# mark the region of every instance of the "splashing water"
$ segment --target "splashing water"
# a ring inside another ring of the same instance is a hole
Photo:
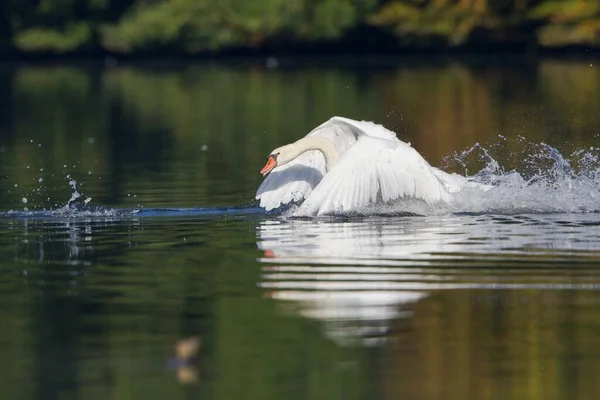
[[[11,210],[4,212],[0,212],[0,217],[17,217],[34,218],[39,217],[43,218],[50,217],[69,218],[92,217],[107,218],[137,215],[140,210],[134,209],[113,209],[109,207],[89,205],[93,198],[84,195],[77,180],[71,174],[69,164],[74,170],[79,161],[74,164],[61,163],[61,172],[42,176],[46,169],[45,165],[47,161],[42,158],[37,165],[26,164],[22,166],[27,173],[23,176],[27,182],[22,184],[14,183],[14,190],[20,198],[21,208],[17,210]],[[57,202],[53,202],[54,194],[66,188],[62,183],[56,184],[56,179],[64,178],[70,190],[70,196],[66,202],[62,192]],[[89,141],[92,145],[96,140],[90,137]],[[86,175],[91,176],[93,171],[88,170]],[[34,141],[30,140],[31,145],[35,145]]]
[[[441,169],[462,174],[464,181],[463,189],[455,194],[452,203],[431,205],[415,199],[403,199],[392,204],[370,206],[351,214],[356,215],[410,215],[483,214],[579,213],[600,213],[600,148],[592,147],[576,150],[566,157],[557,149],[545,143],[532,143],[523,138],[518,138],[517,152],[508,148],[506,139],[500,135],[499,140],[485,147],[479,143],[464,151],[455,153],[445,158]],[[91,198],[83,195],[76,180],[69,175],[65,175],[72,193],[67,202],[53,210],[31,211],[25,207],[23,211],[11,211],[1,214],[7,216],[79,218],[77,217],[121,217],[147,215],[166,215],[164,210],[115,209],[99,206],[90,206]],[[174,214],[213,212],[209,209],[178,209]],[[295,206],[286,210],[274,211],[268,214],[278,214],[284,217],[293,215]],[[32,203],[32,199],[24,195],[21,200],[23,205]],[[225,212],[232,213],[243,209],[233,208]]]
[[[78,188],[78,183],[70,174],[65,176],[71,191],[71,195],[65,204],[55,209],[47,210],[32,210],[26,207],[19,211],[13,210],[0,213],[1,217],[39,217],[43,218],[50,217],[68,218],[95,217],[105,218],[133,216],[137,214],[140,210],[122,210],[99,206],[90,206],[91,197],[85,197]],[[25,205],[30,203],[30,199],[24,195],[20,201]],[[41,186],[31,192],[40,192]],[[44,180],[40,177],[37,181],[41,184]]]
[[[487,191],[475,186],[470,186],[457,194],[451,208],[452,212],[513,214],[518,213],[586,213],[600,211],[600,166],[598,158],[598,149],[592,147],[585,150],[579,150],[571,154],[571,160],[567,159],[555,148],[543,142],[538,144],[526,143],[521,137],[522,151],[514,154],[507,162],[515,164],[515,168],[507,171],[491,155],[489,151],[478,145],[456,157],[456,162],[464,164],[471,152],[478,150],[482,158],[487,159],[486,165],[475,175],[468,177],[473,182],[489,185]]]
[[[32,212],[23,216],[62,217],[76,218],[85,217],[117,217],[136,215],[140,210],[120,210],[103,207],[92,207],[88,205],[92,199],[91,197],[84,197],[79,191],[77,186],[78,182],[69,175],[66,175],[69,185],[72,190],[71,196],[67,203],[58,209],[41,212]]]
[[[559,150],[545,143],[532,143],[519,136],[517,150],[508,149],[506,139],[500,135],[499,140],[486,148],[479,143],[464,151],[455,153],[445,159],[441,169],[463,175],[462,189],[453,195],[453,202],[440,204],[429,205],[422,201],[413,199],[402,199],[387,205],[372,205],[352,213],[353,215],[439,215],[455,213],[480,214],[580,213],[591,213],[600,212],[600,148],[591,147],[573,152],[569,157],[565,157]],[[284,212],[284,217],[294,216],[296,207],[292,207]],[[509,155],[501,158],[503,162],[499,162],[496,153]]]
[[[71,188],[73,192],[72,191],[71,197],[67,202],[67,204],[62,208],[70,208],[74,205],[76,201],[82,197],[77,188],[77,181],[73,179],[72,179],[70,175],[67,175],[67,179],[69,179],[69,185]],[[84,200],[83,201],[86,206],[91,200],[90,196]]]

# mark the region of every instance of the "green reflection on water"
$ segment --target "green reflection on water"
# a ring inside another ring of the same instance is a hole
[[[262,264],[257,261],[255,220],[222,217],[211,219],[133,219],[99,222],[0,220],[0,299],[3,305],[0,351],[5,361],[0,380],[3,398],[282,398],[541,398],[598,398],[598,309],[595,293],[574,291],[548,292],[536,291],[493,292],[445,290],[407,307],[410,313],[381,335],[389,339],[383,347],[344,345],[327,335],[325,324],[300,316],[294,303],[275,300],[259,287]],[[3,68],[0,72],[0,84],[6,97],[0,108],[0,209],[56,207],[65,203],[72,194],[67,175],[76,180],[92,204],[125,207],[200,207],[248,204],[261,180],[258,171],[270,149],[294,140],[334,114],[375,121],[394,129],[437,166],[452,152],[464,150],[477,142],[496,144],[498,133],[507,137],[506,146],[497,150],[500,160],[523,150],[517,136],[549,143],[567,152],[596,144],[600,117],[600,68],[584,63],[553,61],[534,64],[519,61],[499,68],[491,64],[451,65],[408,64],[396,69],[292,68],[271,71],[230,66],[196,65],[169,68],[120,66],[112,69],[72,66]],[[165,365],[176,340],[196,334],[202,338],[197,384],[185,385]],[[480,301],[487,296],[504,301]]]
[[[534,63],[517,60],[502,66],[482,63],[447,65],[411,63],[395,68],[369,69],[335,68],[286,68],[270,71],[255,67],[194,65],[165,68],[124,66],[110,69],[69,66],[5,68],[0,75],[7,92],[0,125],[3,155],[0,161],[2,199],[1,208],[20,208],[22,197],[28,197],[27,207],[53,207],[64,204],[71,194],[65,175],[69,173],[98,205],[197,206],[248,204],[261,178],[257,173],[270,149],[297,139],[334,114],[377,121],[395,130],[401,139],[411,142],[433,165],[441,165],[445,157],[479,144],[498,144],[498,134],[507,138],[506,145],[495,154],[501,159],[523,150],[519,135],[537,143],[543,141],[568,153],[598,142],[600,68],[585,62],[549,61]],[[509,170],[520,158],[505,161]]]
[[[375,392],[362,350],[358,348],[340,348],[332,339],[325,337],[319,323],[302,318],[291,309],[287,310],[256,286],[260,278],[260,266],[253,236],[246,221],[168,221],[144,221],[138,228],[123,223],[112,227],[110,234],[101,226],[92,225],[92,235],[100,247],[89,245],[87,256],[69,253],[70,247],[84,245],[87,238],[66,242],[45,242],[50,227],[43,221],[30,223],[27,229],[30,240],[44,245],[45,257],[40,263],[22,262],[40,257],[38,248],[23,246],[17,253],[18,262],[2,261],[1,268],[4,279],[0,284],[0,295],[8,312],[3,314],[3,329],[0,333],[0,348],[5,356],[7,370],[0,378],[8,389],[0,397],[39,398],[71,397],[96,398],[182,398],[189,393],[216,398],[242,397],[247,398],[358,398],[363,391]],[[181,384],[175,371],[169,371],[165,366],[176,340],[197,334],[203,342],[199,357],[197,381],[190,385]],[[102,236],[130,237],[103,247]],[[0,246],[6,261],[7,235],[2,235]],[[92,264],[64,263],[68,260],[93,260]]]

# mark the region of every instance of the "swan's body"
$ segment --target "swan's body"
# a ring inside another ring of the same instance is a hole
[[[261,173],[266,174],[270,173],[257,190],[256,197],[261,207],[270,210],[292,203],[301,204],[294,213],[298,215],[318,215],[354,212],[376,203],[386,203],[403,198],[419,199],[429,204],[452,201],[452,193],[459,191],[467,179],[457,174],[449,174],[431,166],[410,144],[400,141],[394,133],[377,124],[340,117],[333,117],[296,142],[273,150]]]

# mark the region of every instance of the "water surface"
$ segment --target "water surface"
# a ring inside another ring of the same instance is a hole
[[[275,71],[256,66],[187,65],[183,66],[4,66],[0,71],[4,100],[0,106],[0,296],[4,308],[0,344],[5,367],[0,377],[4,398],[282,398],[474,398],[586,399],[600,396],[600,338],[600,232],[598,155],[600,116],[600,68],[589,62],[545,61],[486,61],[444,64],[417,62],[379,68],[297,66],[282,61]],[[374,216],[296,220],[262,212],[253,202],[265,156],[275,147],[296,139],[334,114],[379,122],[393,129],[437,167],[477,176],[496,185],[490,195],[464,196],[460,207],[420,216]],[[194,337],[201,342],[197,355],[190,361],[174,359],[177,341]]]

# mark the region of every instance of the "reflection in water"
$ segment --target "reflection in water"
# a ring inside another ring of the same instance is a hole
[[[267,289],[271,298],[299,303],[300,311],[305,316],[330,322],[329,332],[336,337],[344,333],[352,336],[370,334],[397,319],[411,315],[409,304],[420,300],[437,290],[462,289],[600,289],[600,282],[587,276],[566,276],[554,263],[562,259],[592,265],[600,261],[600,250],[596,244],[600,233],[600,215],[586,215],[578,217],[561,215],[509,216],[468,216],[381,218],[342,222],[286,221],[263,221],[257,228],[258,248],[264,251],[261,286]],[[536,274],[523,281],[523,271],[535,267]]]
[[[562,254],[571,257],[583,257],[587,255],[586,250],[598,251],[596,240],[600,232],[600,214],[541,214],[534,215],[499,216],[489,215],[451,215],[426,217],[380,218],[374,217],[361,220],[340,222],[335,221],[269,220],[260,223],[256,230],[260,250],[266,250],[279,261],[296,262],[351,264],[357,263],[362,265],[383,262],[387,265],[413,265],[417,263],[429,265],[433,259],[457,259],[485,253],[487,260],[506,259],[513,255],[520,261],[525,261],[533,254],[545,255],[551,249],[553,259]]]
[[[56,263],[77,266],[90,266],[95,258],[109,254],[120,248],[131,248],[136,246],[139,233],[142,228],[142,220],[138,218],[83,218],[21,218],[11,219],[5,218],[2,222],[3,229],[0,233],[0,240],[14,237],[14,244],[9,254],[6,248],[0,246],[0,253],[4,258],[27,263],[34,259],[38,263]]]
[[[169,359],[167,363],[168,367],[176,371],[177,378],[181,383],[188,384],[197,383],[199,371],[196,364],[199,350],[201,346],[201,341],[199,337],[190,337],[176,341],[175,348],[175,356]]]
[[[376,121],[397,132],[400,139],[410,143],[433,165],[439,167],[445,157],[480,143],[487,149],[504,137],[506,144],[491,154],[509,171],[524,158],[521,136],[533,143],[545,142],[566,154],[598,144],[600,98],[597,94],[600,66],[583,62],[549,61],[538,63],[516,60],[508,65],[480,64],[403,63],[394,68],[284,68],[272,71],[205,64],[165,67],[122,67],[102,69],[67,66],[7,68],[0,71],[0,79],[7,89],[6,104],[0,106],[0,180],[0,210],[55,208],[62,206],[71,193],[68,174],[80,184],[84,196],[93,198],[90,204],[132,207],[190,207],[240,204],[250,200],[260,183],[259,170],[266,152],[285,143],[293,142],[333,115]],[[472,174],[481,169],[488,160],[477,160],[467,167]],[[454,172],[464,173],[463,168],[454,166]]]
[[[199,64],[160,68],[123,66],[109,69],[78,66],[29,66],[0,68],[0,85],[6,89],[0,111],[0,211],[16,210],[0,215],[0,298],[3,308],[0,348],[4,363],[1,399],[75,398],[216,398],[277,399],[284,398],[555,399],[598,398],[600,308],[598,260],[599,214],[581,212],[597,210],[598,146],[600,64],[564,61],[438,64],[426,61],[379,69],[285,67],[271,70]],[[465,210],[480,215],[450,215],[422,218],[376,218],[348,221],[273,221],[250,207],[266,152],[282,143],[290,143],[333,115],[377,121],[394,130],[435,165],[472,175],[497,161],[504,171],[492,170],[491,177],[517,170],[522,178],[512,174],[483,204],[479,198]],[[179,367],[184,381],[197,379],[198,385],[182,385],[165,366],[165,345],[196,335],[202,338],[201,372]],[[136,214],[57,214],[73,194],[72,179],[89,206],[140,212]],[[463,165],[445,157],[473,148]],[[524,209],[568,212],[554,215],[522,215]],[[546,163],[558,168],[542,168],[545,186],[530,181]],[[552,150],[538,148],[545,142],[573,166],[570,172]],[[541,161],[528,164],[528,155],[543,155]],[[489,151],[491,158],[481,157],[479,149]]]

